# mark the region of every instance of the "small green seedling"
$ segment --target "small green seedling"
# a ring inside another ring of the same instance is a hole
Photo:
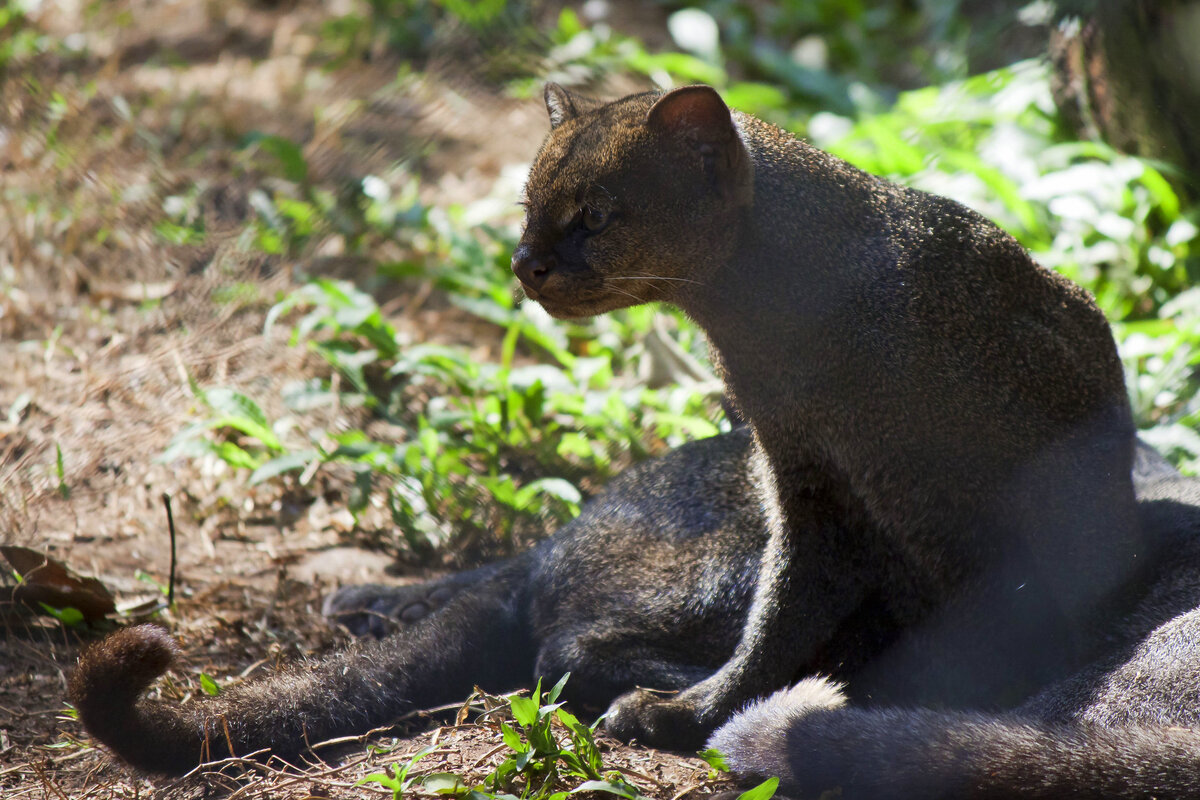
[[[714,748],[708,748],[698,753],[698,756],[712,767],[712,775],[714,776],[719,772],[728,772],[729,768],[724,756],[720,751]]]
[[[140,569],[135,572],[135,579],[141,582],[152,586],[164,596],[168,595],[168,586],[160,582],[148,573]]]
[[[60,445],[56,443],[55,447],[56,453],[55,472],[57,480],[57,491],[63,500],[69,500],[71,491],[65,480],[64,460],[62,450]]]
[[[392,774],[382,773],[373,773],[368,775],[356,782],[355,787],[369,783],[376,783],[392,791],[394,800],[400,800],[419,778],[408,776],[412,769],[419,760],[436,750],[436,746],[432,745],[418,750],[407,762],[392,764]]]

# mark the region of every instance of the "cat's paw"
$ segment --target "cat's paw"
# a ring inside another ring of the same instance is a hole
[[[441,607],[457,593],[459,588],[436,582],[402,586],[368,584],[345,586],[326,597],[321,612],[334,622],[343,626],[356,636],[369,635],[383,637],[403,627],[420,621]]]
[[[694,751],[702,747],[707,737],[721,720],[710,720],[698,697],[689,692],[672,695],[637,689],[618,698],[610,707],[605,718],[605,728],[612,736],[625,741],[636,740],[643,744],[669,750]]]

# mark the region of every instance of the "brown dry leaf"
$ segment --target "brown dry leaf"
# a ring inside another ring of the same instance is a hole
[[[22,578],[21,583],[12,588],[12,600],[21,602],[38,612],[42,611],[40,603],[59,609],[71,607],[78,610],[86,622],[94,622],[115,611],[115,603],[112,595],[98,579],[80,577],[60,562],[44,554],[28,548],[17,546],[0,546],[0,553]]]

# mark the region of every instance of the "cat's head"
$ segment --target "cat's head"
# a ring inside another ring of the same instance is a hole
[[[654,93],[635,95],[607,104],[594,103],[549,83],[544,94],[552,128],[532,167],[526,188],[526,221],[524,233],[512,259],[512,268],[528,295],[557,317],[581,317],[655,300],[680,301],[692,287],[700,286],[730,253],[742,213],[753,201],[753,166],[729,109],[710,86],[685,87],[662,95]]]

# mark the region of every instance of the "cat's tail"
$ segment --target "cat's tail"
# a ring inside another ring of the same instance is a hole
[[[363,643],[309,666],[297,666],[226,689],[217,696],[181,704],[145,699],[141,694],[172,664],[180,649],[163,629],[148,624],[121,630],[85,650],[69,680],[68,693],[86,730],[132,766],[150,772],[180,774],[204,762],[231,756],[272,755],[291,760],[319,742],[388,724],[408,710],[431,707],[466,698],[475,683],[497,690],[511,689],[531,679],[534,656],[523,589],[527,579],[526,559],[518,557],[480,584],[456,596],[435,614],[383,640]]]
[[[1044,798],[1048,800],[1200,798],[1200,731],[1170,726],[1120,727],[1050,725],[1014,718],[955,712],[855,709],[846,707],[839,687],[822,679],[809,679],[750,706],[714,733],[709,745],[722,751],[734,772],[745,778],[780,777],[779,793],[800,798],[835,796],[844,800],[887,798],[897,800]]]

